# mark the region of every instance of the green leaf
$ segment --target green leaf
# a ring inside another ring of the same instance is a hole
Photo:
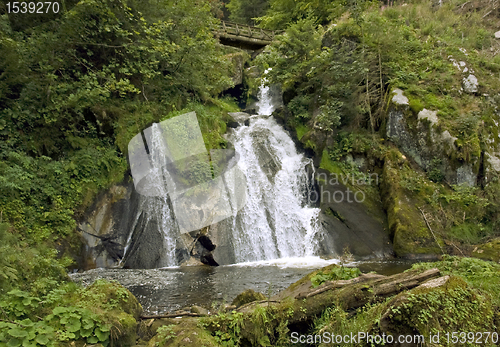
[[[110,326],[104,325],[102,326],[100,326],[99,329],[103,332],[109,332],[111,330]]]
[[[22,341],[18,339],[17,339],[13,338],[15,339],[11,339],[7,342],[7,346],[10,347],[17,347],[21,346]]]
[[[85,317],[86,318],[82,318],[82,328],[85,329],[90,329],[94,327],[94,322],[91,318]]]
[[[93,325],[91,328],[87,329],[82,328],[80,331],[81,338],[82,337],[86,338],[92,336],[93,329]]]
[[[90,343],[95,344],[95,343],[99,342],[99,340],[96,336],[92,336],[88,338],[87,337],[87,342]]]
[[[94,332],[96,336],[99,340],[100,341],[104,341],[108,339],[109,335],[109,333],[108,332],[104,332],[99,329],[101,328],[96,328]]]
[[[35,339],[36,342],[41,345],[47,345],[49,341],[49,338],[45,335],[38,335]]]
[[[73,318],[71,318],[66,326],[69,332],[77,332],[79,331],[81,327],[81,323],[79,319]]]
[[[16,327],[9,330],[7,332],[10,336],[18,338],[23,338],[27,336],[28,334],[24,329],[20,327]]]
[[[60,315],[61,313],[65,313],[69,310],[65,307],[57,307],[53,309],[53,314],[56,315]]]

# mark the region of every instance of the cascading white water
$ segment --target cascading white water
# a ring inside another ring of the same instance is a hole
[[[267,81],[264,77],[262,84],[259,89],[258,96],[258,103],[256,104],[259,116],[260,115],[271,115],[274,109],[274,106],[272,100],[271,93],[271,89],[268,85],[267,87],[264,83]],[[264,76],[269,71],[271,70],[269,69],[264,72]]]
[[[141,222],[143,228],[149,228],[153,227],[163,238],[161,257],[158,262],[164,266],[174,266],[178,265],[175,257],[176,241],[179,237],[179,230],[174,218],[169,202],[166,182],[171,179],[166,168],[167,149],[159,125],[155,123],[151,127],[146,130],[150,134],[147,134],[149,154],[149,161],[151,168],[148,180],[149,190],[158,192],[152,196],[147,196],[141,195],[139,204],[138,213],[132,226],[131,231],[135,230],[138,223]],[[130,232],[124,250],[125,257],[121,261],[127,258],[128,251],[131,245],[133,234]]]
[[[317,220],[320,209],[308,207],[303,201],[309,194],[310,184],[306,166],[313,168],[311,160],[306,158],[296,150],[294,142],[282,127],[271,117],[267,117],[273,110],[268,87],[261,86],[258,108],[260,115],[251,117],[249,125],[236,128],[231,139],[240,158],[238,164],[247,181],[247,203],[233,220],[232,239],[236,261],[244,262],[291,257],[300,257],[313,255],[315,249],[314,238],[319,229]]]

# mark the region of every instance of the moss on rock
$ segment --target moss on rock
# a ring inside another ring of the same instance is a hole
[[[197,318],[185,318],[162,320],[155,321],[154,327],[156,328],[157,334],[147,344],[148,347],[162,347],[166,346],[177,347],[185,346],[206,347],[215,347],[219,346],[215,338],[203,326]]]
[[[412,290],[400,294],[385,304],[385,311],[376,330],[381,329],[376,332],[394,336],[403,335],[423,335],[429,342],[429,336],[438,332],[461,331],[492,331],[494,315],[490,300],[475,290],[469,287],[462,279],[452,276],[445,276],[429,282],[429,285],[424,284]],[[434,286],[431,282],[437,282]]]
[[[252,289],[249,289],[241,293],[232,301],[232,305],[234,305],[238,307],[254,301],[258,301],[266,299],[265,295],[259,292],[257,292]]]
[[[383,171],[383,176],[381,184],[381,191],[382,199],[387,215],[390,237],[393,239],[394,251],[398,257],[410,257],[423,254],[433,254],[440,253],[439,247],[426,225],[416,206],[424,204],[416,195],[412,196],[401,187],[400,182],[400,170],[395,167],[400,166],[407,165],[403,159],[399,159],[397,162],[386,159]]]
[[[111,337],[114,346],[121,346],[126,347],[135,345],[137,337],[137,322],[142,312],[142,308],[135,296],[128,290],[116,282],[110,282],[102,280],[98,280],[79,294],[79,297],[74,298],[75,304],[88,309],[100,316],[104,322],[111,325]]]
[[[472,256],[480,259],[489,260],[497,262],[500,262],[500,238],[491,241],[487,243],[477,246],[475,250],[472,252]]]

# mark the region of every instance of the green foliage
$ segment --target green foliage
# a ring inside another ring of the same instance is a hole
[[[50,314],[41,319],[34,321],[37,316],[34,312],[47,310],[41,308],[42,304],[52,304],[55,292],[51,292],[44,301],[37,297],[33,297],[29,293],[18,290],[9,291],[6,301],[0,302],[0,306],[5,314],[14,318],[0,322],[0,346],[24,346],[28,345],[41,346],[57,346],[59,342],[82,339],[88,343],[100,343],[107,347],[110,340],[110,326],[103,323],[101,318],[87,309],[73,306],[59,306],[52,309]]]
[[[327,272],[321,272],[321,271],[311,278],[311,282],[314,288],[317,287],[327,281],[347,280],[358,277],[362,272],[357,268],[353,268],[341,266],[339,267],[335,267],[331,269]]]
[[[344,311],[339,303],[334,303],[324,311],[321,316],[314,320],[313,325],[313,333],[316,334],[321,335],[326,332],[328,332],[343,336],[347,335],[350,336],[351,334],[356,335],[360,332],[370,332],[375,325],[376,327],[384,312],[384,305],[380,304],[376,305],[377,304],[372,305],[368,304],[355,312],[355,316],[348,312]],[[343,344],[343,346],[360,346],[358,343],[351,341],[351,344]]]
[[[82,288],[74,283],[61,284],[44,294],[34,294],[17,289],[12,290],[0,299],[0,310],[3,314],[5,319],[0,322],[0,346],[24,346],[28,345],[45,346],[57,346],[62,342],[79,340],[91,344],[101,343],[106,347],[112,340],[116,340],[126,333],[122,320],[124,314],[136,315],[140,307],[134,297],[121,285],[100,280],[88,288]],[[19,333],[19,329],[25,330],[27,334]]]
[[[329,149],[329,155],[331,160],[335,161],[339,161],[348,154],[352,152],[353,149],[354,135],[350,133],[343,132],[339,132],[334,146]]]
[[[258,305],[249,313],[242,313],[234,311],[230,313],[220,313],[203,321],[203,326],[211,331],[217,342],[221,346],[225,346],[229,347],[246,345],[248,340],[252,346],[288,346],[290,342],[288,324],[288,318],[292,316],[294,312],[291,306],[291,301],[283,301],[279,307],[272,305],[265,307]],[[242,336],[243,329],[246,336]],[[242,323],[245,317],[245,324]]]
[[[220,313],[216,316],[209,319],[203,320],[203,325],[214,333],[211,334],[215,337],[216,341],[220,346],[227,347],[239,346],[241,335],[240,335],[242,327],[243,320],[242,319],[244,314],[234,311],[230,313]]]
[[[269,6],[269,0],[253,0],[249,1],[239,0],[230,0],[225,6],[230,12],[229,19],[237,23],[247,24],[251,25],[255,25],[255,21],[254,18],[261,17],[265,13]]]
[[[356,104],[361,87],[364,65],[361,47],[353,39],[348,39],[338,30],[331,28],[327,30],[318,25],[313,17],[308,17],[291,24],[283,35],[277,36],[277,40],[267,48],[269,54],[257,58],[264,67],[272,67],[265,78],[271,83],[279,83],[283,89],[292,91],[297,95],[287,104],[299,125],[308,122],[313,128],[324,131],[331,131],[353,119],[360,106]]]
[[[428,171],[427,173],[430,180],[434,182],[441,182],[444,178],[444,176],[440,168],[442,161],[440,158],[433,158],[429,166]]]
[[[168,342],[171,339],[175,338],[176,335],[173,329],[174,325],[166,325],[158,328],[157,331],[158,341],[156,342],[156,346],[162,346]]]
[[[327,0],[269,0],[270,7],[265,15],[258,19],[263,27],[271,29],[283,29],[292,23],[294,23],[305,17],[312,17],[317,18],[318,22],[322,24],[326,23],[330,20],[336,20],[344,11],[351,11],[357,15],[364,9],[372,3],[369,1],[360,1],[352,2],[343,0],[334,2]]]
[[[12,248],[14,238],[12,234],[8,231],[8,227],[9,227],[7,223],[0,223],[0,278],[3,278],[0,282],[0,296],[3,291],[7,289],[8,284],[12,283],[18,279],[18,273],[15,267],[13,267],[13,260],[15,259],[16,255]]]

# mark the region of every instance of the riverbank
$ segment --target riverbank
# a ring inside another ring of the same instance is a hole
[[[447,343],[446,333],[459,332],[474,333],[474,338],[481,338],[485,346],[495,346],[500,329],[499,301],[500,275],[500,265],[470,258],[447,257],[437,262],[415,264],[411,269],[388,276],[370,273],[359,276],[353,272],[339,280],[343,270],[340,265],[333,265],[314,272],[293,284],[281,294],[270,298],[254,295],[258,301],[251,303],[247,302],[239,307],[223,305],[214,313],[203,312],[196,314],[204,317],[188,317],[148,319],[141,322],[139,346],[187,346],[191,345],[222,346],[289,346],[294,336],[305,342],[298,346],[327,346],[327,340],[312,342],[308,336],[360,336],[373,336],[377,340],[383,336],[392,336],[396,342],[400,335],[415,340],[421,336],[426,342],[439,333],[441,345],[454,346],[460,343]],[[349,341],[341,346],[371,346],[368,341]],[[385,346],[400,346],[396,343],[386,343]],[[487,342],[485,332],[490,332]],[[405,346],[417,346],[416,342]],[[318,279],[329,280],[322,283]]]

